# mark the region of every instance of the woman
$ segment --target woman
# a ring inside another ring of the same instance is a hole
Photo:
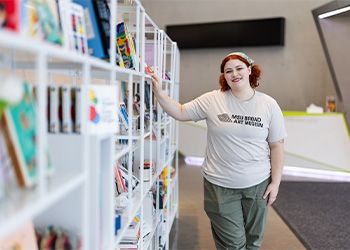
[[[181,121],[195,121],[206,119],[208,129],[206,155],[202,170],[204,178],[204,208],[210,220],[213,236],[217,249],[259,249],[263,238],[267,214],[267,207],[275,201],[277,196],[281,179],[283,164],[283,145],[286,134],[282,112],[276,101],[271,97],[256,90],[261,73],[259,66],[245,54],[240,52],[234,52],[226,56],[221,63],[220,89],[206,93],[188,103],[182,105],[172,99],[162,92],[157,78],[153,75],[152,80],[154,94],[162,107],[170,116]]]

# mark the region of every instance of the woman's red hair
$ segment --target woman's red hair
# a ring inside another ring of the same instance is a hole
[[[230,90],[230,88],[224,76],[224,68],[226,63],[230,60],[238,59],[239,60],[246,64],[248,68],[250,66],[249,62],[244,58],[238,55],[229,55],[224,58],[221,64],[220,69],[221,73],[219,78],[219,82],[221,89],[221,91],[225,91]],[[251,73],[249,77],[250,85],[253,89],[254,89],[259,86],[259,84],[258,80],[260,79],[261,71],[259,65],[255,64],[251,67]]]

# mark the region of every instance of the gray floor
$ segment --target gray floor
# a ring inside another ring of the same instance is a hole
[[[179,218],[175,222],[172,229],[170,237],[170,250],[208,250],[215,249],[214,243],[212,239],[209,221],[203,209],[203,190],[202,185],[203,181],[200,171],[200,167],[192,166],[187,166],[184,162],[180,160],[179,169],[179,191],[180,195],[179,208]],[[299,241],[275,212],[271,207],[269,214],[267,228],[262,248],[262,250],[300,250],[305,249]]]

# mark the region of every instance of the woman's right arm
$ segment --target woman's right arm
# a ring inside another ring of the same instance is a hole
[[[171,98],[163,91],[162,92],[161,86],[157,77],[153,74],[152,77],[152,83],[153,91],[160,105],[166,113],[167,113],[172,117],[177,120],[182,121],[189,121],[191,120],[188,114],[183,105],[179,103]]]

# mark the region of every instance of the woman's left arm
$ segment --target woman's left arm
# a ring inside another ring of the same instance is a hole
[[[279,187],[281,180],[283,168],[284,160],[284,140],[280,140],[280,141],[269,143],[270,150],[271,166],[271,182],[268,186],[263,198],[266,199],[268,196],[268,205],[272,205],[272,203],[276,200],[279,189]]]

